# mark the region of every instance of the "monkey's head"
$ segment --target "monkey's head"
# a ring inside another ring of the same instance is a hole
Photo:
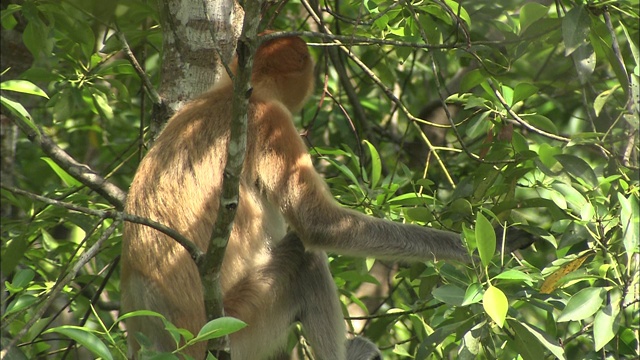
[[[313,70],[314,64],[305,42],[300,37],[284,37],[270,40],[263,43],[258,49],[255,55],[252,79],[253,91],[256,96],[265,100],[275,100],[281,102],[293,113],[300,110],[311,93],[314,85],[313,76]]]

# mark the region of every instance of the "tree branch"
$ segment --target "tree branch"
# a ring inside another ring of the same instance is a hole
[[[561,136],[550,133],[535,127],[531,125],[520,117],[508,104],[500,92],[489,78],[488,82],[494,93],[494,94],[510,116],[515,120],[522,126],[533,132],[551,139],[567,143],[571,141],[571,139]]]
[[[81,268],[97,254],[103,244],[113,233],[119,225],[122,220],[116,220],[109,226],[96,242],[96,243],[79,256],[77,261],[66,275],[62,279],[57,282],[47,296],[42,298],[46,299],[40,303],[33,312],[33,314],[26,323],[12,338],[8,344],[3,344],[4,348],[0,353],[0,359],[5,359],[10,349],[15,346],[17,342],[25,336],[35,323],[42,318],[48,308],[57,300],[58,296],[64,287],[70,283],[75,277]]]
[[[118,210],[123,210],[126,197],[126,193],[115,185],[99,175],[88,166],[77,161],[60,147],[49,137],[41,131],[37,131],[21,121],[19,121],[12,117],[13,122],[24,132],[29,140],[40,147],[44,153],[48,155],[54,162],[83,184],[91,189],[103,197]]]
[[[250,84],[253,65],[253,56],[258,45],[257,33],[261,14],[262,0],[247,0],[242,4],[245,12],[242,30],[237,46],[238,62],[237,73],[233,80],[233,96],[229,143],[226,163],[223,175],[223,183],[217,217],[210,239],[209,247],[205,256],[197,263],[202,283],[207,320],[212,320],[224,316],[223,297],[220,281],[220,272],[233,223],[239,202],[239,190],[240,176],[244,162],[247,139],[247,112],[251,90]],[[208,348],[215,351],[225,350],[229,346],[227,337],[209,340]]]
[[[75,211],[102,218],[109,218],[126,221],[147,226],[159,231],[175,240],[189,253],[191,257],[197,263],[205,255],[192,241],[185,237],[175,230],[155,221],[142,217],[112,210],[96,210],[65,202],[49,198],[20,189],[0,183],[0,188],[7,190],[15,194],[24,196],[36,201],[42,202],[49,205],[62,207],[72,211]]]
[[[162,98],[156,90],[151,81],[142,67],[141,67],[131,49],[124,35],[116,25],[116,30],[115,34],[118,39],[121,43],[123,48],[122,49],[128,58],[144,85],[145,90],[155,106],[160,106],[163,104]]]

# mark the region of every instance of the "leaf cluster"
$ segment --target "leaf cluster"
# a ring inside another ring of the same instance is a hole
[[[296,121],[305,132],[312,156],[338,202],[373,216],[461,232],[469,250],[480,259],[471,265],[432,261],[414,264],[397,264],[331,255],[331,266],[352,332],[372,338],[388,359],[511,359],[637,358],[640,354],[639,241],[638,109],[640,70],[638,8],[634,1],[476,2],[367,0],[355,1],[288,2],[266,10],[264,23],[275,29],[304,32],[316,59],[318,91]],[[12,188],[94,210],[117,209],[30,140],[44,136],[90,170],[126,190],[145,151],[151,105],[139,77],[116,34],[122,34],[153,85],[160,83],[161,39],[156,10],[143,1],[27,0],[2,7],[2,31],[20,33],[18,44],[29,54],[28,69],[18,74],[2,68],[1,99],[5,132],[5,115],[22,130],[11,147],[3,141],[2,214],[3,347],[12,340],[17,346],[10,351],[28,358],[125,357],[125,335],[118,312],[120,229],[110,232],[116,221],[41,202]],[[500,252],[502,228],[516,224],[542,239],[514,255]],[[160,321],[176,338],[176,355],[183,341],[205,340],[239,329],[242,324],[223,318],[195,336]],[[75,267],[80,270],[70,282],[62,281]],[[151,312],[123,316],[158,316]],[[324,21],[316,24],[309,10]],[[83,254],[97,253],[85,262]]]

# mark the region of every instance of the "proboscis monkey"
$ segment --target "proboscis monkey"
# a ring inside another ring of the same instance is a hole
[[[287,357],[284,351],[290,326],[299,321],[317,360],[368,360],[380,358],[378,350],[366,339],[345,340],[345,328],[337,292],[328,267],[325,251],[343,254],[407,260],[451,259],[463,261],[469,260],[459,234],[415,225],[402,224],[372,217],[339,206],[314,168],[307,150],[292,121],[292,115],[301,109],[313,88],[313,62],[304,41],[297,37],[284,37],[262,43],[255,55],[249,111],[246,158],[241,176],[239,204],[221,273],[225,313],[243,320],[248,326],[230,337],[232,360],[255,360]],[[168,123],[140,165],[129,192],[126,212],[158,221],[178,231],[205,250],[217,215],[231,120],[232,83],[228,80],[185,105]],[[161,313],[175,325],[197,334],[206,321],[201,284],[196,266],[185,250],[174,240],[149,227],[126,222],[123,235],[121,288],[123,312],[146,309]],[[175,350],[174,343],[159,320],[151,317],[135,317],[127,320],[131,356],[140,348],[133,334],[139,331],[152,341],[155,350]],[[197,359],[205,358],[206,344],[200,343],[189,348],[186,352]]]

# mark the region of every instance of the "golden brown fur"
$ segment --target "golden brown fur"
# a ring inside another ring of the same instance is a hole
[[[240,201],[221,273],[221,282],[226,313],[248,322],[248,327],[231,336],[232,359],[257,360],[283,354],[288,329],[293,322],[300,321],[318,360],[343,360],[347,355],[341,309],[327,265],[325,250],[346,254],[418,260],[438,257],[463,260],[467,258],[458,234],[377,219],[341,207],[334,201],[321,178],[314,169],[306,148],[292,123],[292,114],[302,107],[313,87],[313,64],[305,44],[300,38],[290,37],[270,41],[262,45],[256,53],[248,118],[247,151],[240,184]],[[178,231],[205,250],[216,218],[229,136],[232,89],[230,82],[206,93],[188,104],[172,118],[140,165],[130,190],[126,207],[127,212],[160,222]],[[177,242],[148,227],[127,223],[124,228],[122,259],[122,311],[127,312],[143,308],[163,313],[171,322],[196,334],[205,322],[201,286],[196,266]],[[130,348],[134,354],[139,347],[133,336],[137,331],[145,334],[158,350],[171,350],[175,348],[160,322],[148,317],[138,317],[127,320]],[[349,350],[350,359],[375,359],[377,352],[368,342],[359,340]],[[197,358],[204,358],[205,343],[189,348],[188,353]],[[369,355],[354,355],[357,349],[368,347]],[[286,236],[288,227],[293,231]]]

